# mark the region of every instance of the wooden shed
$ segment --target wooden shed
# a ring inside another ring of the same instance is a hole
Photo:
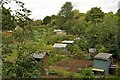
[[[62,43],[65,44],[73,44],[75,42],[73,41],[67,40],[63,40]]]
[[[93,66],[93,70],[92,68],[93,72],[102,72],[104,75],[108,75],[109,73],[109,69],[112,63],[112,54],[106,53],[99,53],[94,57]]]
[[[57,43],[56,42],[53,46],[53,48],[66,48],[67,44]]]
[[[44,66],[43,67],[44,72],[47,76],[49,73],[48,74],[49,70],[49,56],[48,52],[39,52],[41,53],[37,53],[33,54],[33,57],[38,61],[42,60]]]
[[[59,29],[55,29],[54,32],[55,35],[66,35],[66,31],[64,30]]]
[[[66,49],[67,45],[68,44],[57,43],[56,42],[53,46],[54,51],[57,53],[62,53],[60,52],[64,53],[68,52],[67,47]]]

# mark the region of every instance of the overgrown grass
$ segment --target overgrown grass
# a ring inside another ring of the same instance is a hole
[[[80,78],[84,78],[85,77],[86,78],[84,74],[74,72],[64,71],[66,70],[54,69],[50,69],[50,75],[56,75],[60,76],[67,77]]]
[[[96,75],[92,73],[91,68],[86,68],[81,70],[79,73],[75,72],[70,72],[65,70],[59,69],[57,69],[51,68],[49,72],[51,76],[52,75],[56,75],[66,77],[80,78],[88,78],[86,79],[91,78],[103,78],[101,79],[108,78],[116,78],[116,76],[112,76],[108,75],[109,76],[100,75]]]
[[[18,56],[18,54],[16,53],[12,53],[11,55],[7,55],[6,58],[6,60],[12,62],[13,64],[16,60]]]
[[[56,63],[58,61],[65,61],[69,59],[70,58],[66,55],[56,54],[51,53],[49,58],[50,62],[49,64],[51,65],[55,65],[53,64]]]

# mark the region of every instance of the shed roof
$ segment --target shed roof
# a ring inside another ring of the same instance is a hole
[[[101,59],[106,60],[112,56],[112,54],[108,53],[99,53],[93,58],[97,59]]]
[[[61,32],[63,30],[59,29],[55,29],[54,32]]]
[[[64,43],[69,44],[70,43],[71,44],[75,42],[73,41],[72,41],[65,40],[61,42]]]
[[[56,43],[52,46],[55,48],[64,48],[68,45],[66,44]]]
[[[39,58],[40,59],[45,58],[43,57],[47,54],[45,52],[43,53],[34,53],[33,56],[35,58]]]
[[[6,31],[9,32],[14,32],[12,30],[8,30],[10,31]]]

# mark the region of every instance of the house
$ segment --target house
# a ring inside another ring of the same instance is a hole
[[[74,42],[75,41],[71,41],[65,40],[61,42],[64,44],[73,44]]]
[[[109,73],[109,69],[112,63],[112,54],[106,53],[98,53],[94,58],[93,64],[93,68],[92,71],[96,73],[97,72],[103,73],[104,75],[108,75]]]
[[[66,31],[64,30],[59,29],[55,29],[54,32],[55,35],[66,35]]]
[[[35,53],[34,52],[33,57],[38,61],[42,60],[44,66],[43,67],[44,72],[47,76],[49,73],[49,56],[48,52],[41,52],[39,53]]]

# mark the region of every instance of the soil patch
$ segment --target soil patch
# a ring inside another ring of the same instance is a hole
[[[69,71],[73,72],[77,72],[78,71],[82,68],[91,67],[93,66],[93,61],[91,60],[81,60],[73,58],[68,59],[70,60],[65,61],[61,61],[55,62],[57,63],[53,66],[51,67],[55,68]]]
[[[55,64],[58,66],[68,67],[75,68],[79,68],[92,67],[93,65],[93,61],[91,60],[82,60],[71,58],[69,60],[65,61],[60,61]]]

